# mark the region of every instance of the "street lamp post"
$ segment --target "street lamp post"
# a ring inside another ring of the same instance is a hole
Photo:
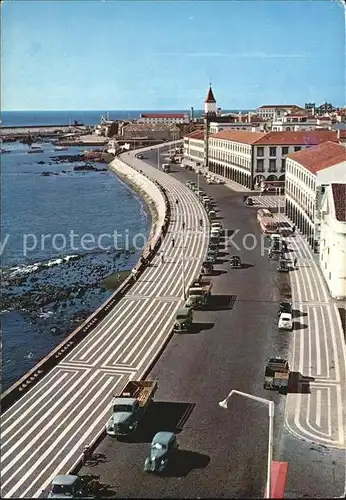
[[[228,401],[233,394],[237,394],[247,398],[252,399],[267,405],[269,412],[269,426],[268,445],[267,468],[266,494],[266,498],[271,498],[271,469],[273,453],[273,432],[274,410],[274,402],[267,399],[251,395],[247,393],[241,392],[236,390],[232,390],[224,401],[219,402],[219,404],[222,408],[227,409]]]
[[[182,237],[182,277],[183,296],[184,301],[185,300],[186,300],[185,280],[185,274],[184,257],[185,259],[184,252],[184,247],[185,243],[184,238],[184,224],[183,222]]]
[[[160,149],[158,146],[157,151],[157,168],[159,171],[160,167],[160,155],[159,153]]]

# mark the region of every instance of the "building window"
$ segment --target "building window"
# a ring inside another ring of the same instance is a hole
[[[269,172],[276,172],[276,160],[274,159],[270,159],[269,162]]]
[[[270,156],[276,156],[276,147],[270,147]]]
[[[297,146],[295,147],[294,148],[295,153],[296,152],[301,150],[301,147]]]
[[[285,172],[286,163],[286,159],[284,158],[282,159],[281,160],[281,172]]]
[[[289,150],[289,148],[287,147],[282,147],[282,155],[287,155]]]
[[[264,172],[264,160],[262,159],[257,159],[257,172]]]
[[[257,147],[257,156],[264,156],[264,147]]]

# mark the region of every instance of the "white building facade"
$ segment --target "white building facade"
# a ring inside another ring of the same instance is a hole
[[[272,120],[285,115],[301,109],[296,105],[264,105],[257,108],[256,113],[262,118],[266,120]]]
[[[268,133],[228,130],[209,136],[209,167],[210,171],[252,189],[263,182],[272,183],[284,186],[286,166],[286,157],[290,154],[309,147],[314,144],[331,140],[338,141],[336,132],[327,131],[299,132],[272,132]]]
[[[138,118],[138,123],[153,124],[181,124],[190,122],[190,118],[188,113],[161,113],[157,114],[153,113],[145,113],[141,115],[139,119]]]
[[[288,115],[277,118],[272,121],[271,127],[272,131],[309,131],[319,129],[325,129],[332,130],[332,121],[330,117],[313,117],[306,115],[300,115]]]
[[[321,225],[319,262],[322,273],[327,284],[332,297],[336,299],[346,299],[346,184],[333,183],[327,187],[321,203]]]
[[[204,130],[197,130],[184,137],[183,146],[184,150],[183,155],[184,153],[184,159],[191,160],[194,162],[200,163],[203,162],[204,156]]]
[[[317,146],[312,147],[307,150],[294,153],[289,156],[286,161],[285,196],[286,214],[306,237],[311,247],[317,252],[319,251],[320,237],[320,213],[321,201],[327,186],[333,182],[346,182],[346,171],[345,148],[339,144],[328,141]]]

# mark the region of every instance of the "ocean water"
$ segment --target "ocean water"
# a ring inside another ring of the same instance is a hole
[[[131,269],[138,259],[149,232],[151,222],[150,215],[141,199],[113,174],[106,170],[107,164],[89,162],[98,171],[75,171],[74,167],[85,165],[85,161],[78,158],[84,148],[71,147],[68,151],[56,151],[50,142],[41,143],[44,153],[27,154],[29,147],[19,142],[4,145],[12,153],[2,154],[2,235],[1,239],[2,295],[2,335],[3,389],[9,387],[60,342],[112,293],[104,287],[103,279],[115,272]],[[41,175],[45,171],[50,175]]]
[[[95,125],[100,123],[101,116],[108,114],[109,120],[131,120],[139,118],[141,113],[160,113],[160,110],[131,110],[127,111],[121,110],[115,110],[111,111],[101,110],[83,111],[77,110],[75,111],[71,110],[65,111],[3,111],[1,114],[2,126],[19,126],[42,125],[67,125],[76,120],[86,125]],[[202,116],[203,110],[194,110],[194,117]],[[191,112],[188,110],[174,110],[165,112],[174,112],[178,113],[187,112]],[[240,110],[223,110],[224,113],[231,112],[237,112]],[[249,110],[242,110],[243,113]]]

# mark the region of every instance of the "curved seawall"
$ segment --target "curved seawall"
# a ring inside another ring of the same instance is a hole
[[[90,316],[62,342],[46,356],[34,367],[1,395],[1,412],[5,411],[17,401],[53,368],[82,340],[87,336],[121,299],[135,282],[135,275],[131,273],[113,294]],[[152,214],[152,227],[149,235],[147,248],[143,250],[141,258],[135,267],[138,276],[144,271],[160,247],[162,238],[166,233],[170,218],[170,208],[165,190],[155,181],[150,180],[146,175],[136,171],[119,159],[115,159],[109,164],[109,168],[113,171],[143,197]]]

